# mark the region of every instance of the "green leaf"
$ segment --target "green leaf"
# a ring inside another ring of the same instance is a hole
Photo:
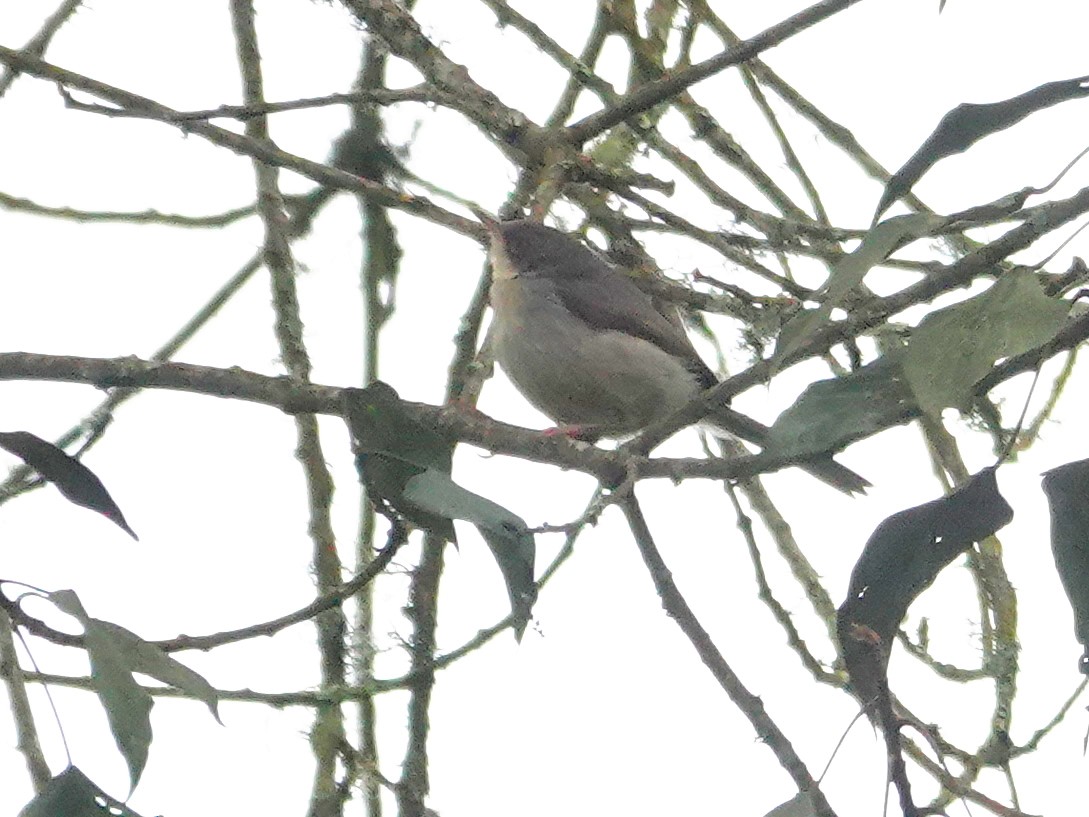
[[[77,505],[97,511],[115,523],[136,540],[137,536],[127,523],[121,511],[97,476],[81,462],[54,445],[28,432],[19,431],[15,432],[0,432],[0,447],[21,458],[45,479],[53,483],[68,500]]]
[[[1046,295],[1033,271],[1021,268],[1005,273],[988,290],[971,299],[932,313],[915,330],[907,347],[902,353],[902,364],[905,377],[921,409],[937,417],[945,407],[968,408],[976,383],[984,377],[998,359],[1022,354],[1051,340],[1065,322],[1070,304]]]
[[[49,593],[48,597],[61,611],[78,619],[81,623],[85,623],[89,617],[75,591],[70,589],[63,589]]]
[[[345,389],[346,416],[353,438],[353,449],[358,454],[387,454],[421,468],[435,468],[446,473],[451,473],[453,441],[437,431],[424,425],[409,415],[402,400],[392,387],[381,381],[375,381],[365,389]]]
[[[175,687],[206,703],[217,721],[221,723],[218,713],[218,695],[212,686],[200,675],[169,656],[157,647],[121,626],[90,617],[74,590],[65,589],[51,592],[48,597],[61,610],[77,618],[85,628],[84,645],[90,658],[92,683],[105,709],[115,740],[129,767],[131,790],[135,789],[146,761],[152,735],[149,715],[153,704],[152,698],[136,681],[132,673],[139,672]]]
[[[50,780],[39,794],[19,812],[18,817],[140,817],[137,813],[102,791],[77,767],[71,765],[63,772]]]
[[[893,358],[886,356],[845,376],[818,381],[810,385],[793,405],[784,411],[769,430],[765,447],[768,452],[783,456],[796,457],[843,449],[849,443],[910,419],[916,409],[912,394],[903,377],[899,366]]]
[[[902,245],[925,235],[946,222],[946,218],[925,213],[915,213],[891,218],[872,227],[863,238],[860,246],[837,262],[822,290],[821,304],[818,308],[801,312],[788,321],[781,330],[772,361],[772,371],[777,371],[788,356],[804,346],[820,328],[828,322],[834,309],[843,306],[851,292],[860,285],[867,273]]]
[[[129,767],[130,777],[130,792],[135,789],[146,763],[152,734],[149,714],[154,703],[151,697],[134,679],[123,651],[108,631],[93,619],[87,619],[84,640],[91,666],[91,675],[97,694],[105,709],[114,738]]]
[[[868,706],[877,706],[883,724],[895,724],[887,680],[887,667],[895,634],[909,607],[951,561],[1010,522],[1014,511],[998,490],[995,466],[980,471],[954,492],[936,500],[895,513],[881,522],[870,536],[851,573],[846,600],[837,609],[837,631],[854,695]]]
[[[1035,112],[1065,101],[1089,95],[1089,77],[1083,77],[1047,83],[1015,97],[998,102],[982,104],[962,103],[944,115],[937,127],[915,153],[890,179],[876,209],[875,220],[893,203],[908,193],[916,182],[934,165],[943,158],[965,151],[982,138],[1011,126]]]
[[[404,497],[405,487],[410,479],[430,469],[449,475],[452,469],[453,442],[409,416],[395,389],[377,380],[365,389],[351,389],[344,392],[345,417],[348,424],[360,477],[373,499],[386,503],[413,524],[456,544],[456,535],[450,518],[420,508]]]
[[[534,579],[535,541],[524,520],[507,509],[458,485],[451,477],[453,442],[411,417],[394,389],[378,380],[364,390],[345,390],[345,416],[351,432],[361,478],[372,496],[385,502],[414,524],[455,543],[453,519],[469,521],[477,527],[500,567],[510,599],[516,637],[520,639],[528,622],[536,594]]]
[[[446,475],[434,469],[428,469],[409,480],[404,492],[405,498],[416,506],[432,514],[451,519],[459,519],[471,522],[476,526],[488,545],[503,575],[515,620],[514,626],[516,638],[520,640],[530,616],[532,606],[536,598],[536,586],[534,582],[535,540],[523,519],[497,503],[463,488]]]
[[[174,659],[155,645],[141,638],[125,628],[110,622],[90,618],[91,623],[110,639],[117,650],[121,652],[123,660],[131,671],[147,675],[176,688],[206,703],[216,721],[223,725],[218,713],[218,693],[204,677]]]
[[[1089,459],[1066,463],[1043,474],[1043,488],[1049,503],[1051,522],[1052,551],[1057,570],[1073,611],[1076,637],[1083,646],[1083,654],[1079,662],[1081,672],[1089,675]]]

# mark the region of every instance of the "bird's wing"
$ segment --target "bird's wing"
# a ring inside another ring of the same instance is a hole
[[[657,307],[653,299],[636,285],[630,277],[593,258],[591,263],[583,264],[576,274],[551,279],[557,296],[566,309],[598,331],[612,330],[637,337],[649,342],[683,361],[685,365],[698,379],[703,388],[711,387],[718,380],[698,355],[680,321],[672,319]]]

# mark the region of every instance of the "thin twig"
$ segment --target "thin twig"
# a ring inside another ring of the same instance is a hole
[[[483,237],[483,231],[472,221],[442,208],[425,199],[280,150],[263,141],[197,120],[180,124],[185,132],[197,134],[217,145],[272,166],[290,169],[323,185],[357,194],[374,196],[392,208],[403,210],[428,219],[464,234]],[[170,118],[179,112],[149,99],[50,64],[0,45],[0,62],[30,75],[95,95],[119,107],[146,113],[148,118],[177,126]]]
[[[256,206],[250,205],[207,216],[190,216],[179,214],[164,213],[151,209],[136,212],[94,211],[83,210],[67,207],[51,207],[23,198],[0,192],[0,206],[13,211],[45,216],[80,223],[104,223],[159,224],[187,228],[217,228],[229,225],[254,214]]]
[[[82,4],[82,0],[63,0],[55,12],[46,19],[41,28],[22,50],[25,54],[37,57],[41,57],[45,52],[52,39],[60,29],[72,16]],[[0,98],[7,92],[18,76],[20,72],[9,67],[0,74]]]
[[[748,690],[726,661],[681,594],[660,554],[633,493],[629,492],[626,498],[620,503],[636,543],[667,615],[675,622],[692,644],[701,660],[741,712],[747,717],[763,743],[769,747],[800,790],[811,793],[815,814],[825,817],[833,817],[834,813],[812,776],[786,736],[769,716],[761,699]]]
[[[823,0],[741,43],[689,68],[644,86],[627,95],[622,103],[586,117],[568,127],[568,137],[574,144],[581,144],[619,123],[660,103],[695,84],[728,68],[745,62],[802,31],[855,4],[858,0]]]
[[[337,608],[367,585],[389,565],[393,557],[405,541],[405,530],[393,527],[383,549],[377,552],[374,559],[351,579],[332,591],[316,598],[308,604],[292,612],[267,621],[232,630],[201,636],[181,635],[173,639],[151,642],[166,653],[192,649],[205,651],[224,645],[260,636],[271,636],[291,626],[308,621],[329,610]],[[60,645],[82,647],[84,643],[82,636],[61,632],[24,613],[20,607],[0,590],[0,606],[18,625],[26,628],[30,633]]]
[[[404,102],[439,103],[448,102],[448,97],[425,84],[402,89],[375,88],[359,90],[347,93],[335,93],[319,97],[303,98],[281,102],[267,102],[244,105],[221,105],[213,109],[174,112],[167,121],[178,123],[209,120],[219,118],[227,118],[244,121],[277,113],[318,108],[339,105],[357,105],[361,103],[372,103],[382,105],[391,105]],[[148,118],[146,112],[116,109],[111,115],[139,118]]]

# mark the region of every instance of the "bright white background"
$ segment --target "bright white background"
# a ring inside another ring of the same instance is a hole
[[[432,715],[432,806],[444,816],[712,813],[758,816],[794,793],[789,780],[719,689],[661,607],[615,509],[580,540],[575,557],[543,594],[521,647],[507,635],[440,675]],[[137,545],[108,523],[61,500],[52,487],[2,507],[0,576],[52,588],[75,587],[89,612],[153,639],[223,630],[274,617],[311,600],[304,500],[291,419],[265,407],[150,391],[126,405],[87,463],[102,477],[142,540]],[[869,0],[764,55],[773,68],[856,136],[886,167],[898,168],[954,104],[1004,99],[1041,83],[1083,74],[1089,9],[1080,3],[952,0],[939,18],[936,0]],[[254,218],[219,231],[79,225],[2,211],[0,349],[95,356],[148,355],[257,249],[262,231]],[[166,126],[68,111],[50,84],[22,77],[0,103],[0,190],[49,205],[202,214],[247,204],[253,198],[250,162]],[[641,487],[664,557],[719,647],[817,774],[857,707],[846,695],[813,685],[756,597],[752,570],[726,498],[712,483]],[[157,701],[150,761],[130,805],[142,814],[303,814],[310,793],[309,710],[225,703],[220,728],[197,702]],[[183,110],[240,101],[226,4],[95,0],[61,31],[46,60]],[[1040,471],[1089,454],[1084,437],[1086,378],[1077,377],[1038,447],[999,475],[1018,518],[1001,534],[1021,605],[1022,673],[1014,742],[1045,723],[1079,681],[1071,619],[1050,559]],[[769,476],[767,484],[838,600],[864,540],[884,515],[938,496],[917,431],[899,428],[855,446],[842,458],[876,485],[867,497],[850,501],[802,474]],[[484,258],[473,242],[394,212],[406,252],[395,317],[383,339],[382,375],[408,399],[439,402],[457,325]],[[938,165],[915,189],[938,212],[952,212],[1049,179],[1086,144],[1086,101],[1057,106]],[[345,196],[326,209],[311,237],[296,245],[307,337],[318,382],[354,386],[362,371],[355,202]],[[283,100],[349,89],[363,35],[338,7],[282,0],[257,4],[268,99]],[[564,78],[516,32],[499,30],[484,5],[466,0],[421,0],[417,10],[429,35],[505,101],[540,121]],[[420,122],[410,161],[414,173],[495,209],[515,178],[513,167],[456,116],[409,105],[389,113],[390,138],[403,141]],[[536,524],[565,522],[580,512],[593,487],[586,477],[463,450],[455,476]],[[178,657],[220,687],[288,691],[316,684],[312,627],[302,624],[270,639]],[[260,273],[178,359],[278,374],[266,279]],[[504,615],[505,592],[481,541],[465,529],[461,553],[448,553],[439,644],[450,649]],[[1037,753],[1013,766],[1025,810],[1062,815],[1082,793],[1084,713],[1078,708]],[[983,734],[991,690],[935,684],[898,655],[893,684],[916,713],[969,746]],[[106,789],[123,797],[128,778],[99,706],[88,692],[53,690],[74,762]],[[0,428],[54,437],[83,415],[102,397],[86,387],[0,382]],[[862,725],[853,731],[824,784],[833,806],[844,816],[879,812],[885,763],[882,740]],[[934,648],[944,660],[972,663],[978,644],[968,574],[956,563],[909,614],[930,616]],[[795,138],[822,190],[842,175],[827,203],[835,224],[864,227],[881,190],[803,124]],[[342,109],[276,115],[271,133],[283,149],[321,161],[348,120]],[[340,478],[335,518],[347,557],[355,530],[356,494],[346,435],[338,420],[322,422],[326,455]],[[760,160],[776,149],[729,75],[697,85],[695,96],[709,106],[739,99],[737,122],[722,120]],[[515,4],[574,53],[593,12],[589,0]],[[14,814],[32,794],[8,719],[0,716],[0,814]],[[803,8],[796,2],[714,4],[743,37]],[[37,30],[51,3],[0,5],[0,42],[17,48]],[[395,778],[402,750],[403,696],[392,694],[381,705],[384,772]],[[545,426],[499,376],[487,386],[481,409],[507,420]],[[770,392],[757,389],[738,404],[768,422],[819,369],[813,367]],[[35,657],[46,671],[86,674],[82,657],[35,641]],[[59,772],[66,759],[43,695],[32,693],[49,760]],[[383,630],[400,628],[403,576],[379,584]],[[973,470],[992,462],[986,439],[969,435],[951,413]],[[698,255],[663,259],[674,273],[731,274]],[[804,601],[769,557],[773,583],[796,611]],[[1001,390],[1014,417],[1028,388],[1022,377]],[[698,451],[689,432],[662,447],[669,455]],[[394,650],[378,661],[383,678],[399,673],[402,659]],[[412,70],[391,65],[391,85],[415,83]],[[561,542],[541,536],[539,565],[546,564]],[[1068,246],[1049,269],[1064,270],[1083,241]],[[625,70],[617,47],[608,78],[621,85]],[[310,183],[284,173],[287,192],[308,191]],[[1056,196],[1085,185],[1083,166]],[[988,794],[1006,800],[1002,781],[988,778]],[[820,646],[819,630],[801,620],[805,634]],[[696,58],[718,49],[707,39]]]

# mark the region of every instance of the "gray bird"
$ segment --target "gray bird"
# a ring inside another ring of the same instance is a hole
[[[573,237],[535,221],[490,222],[491,298],[496,358],[506,374],[528,401],[568,432],[583,439],[626,436],[684,407],[700,393],[719,382],[694,348],[677,315],[663,311],[629,276],[614,268]],[[825,455],[801,466],[842,491],[862,491],[870,483]],[[759,445],[766,439],[767,427],[724,406],[710,418],[715,424]]]

